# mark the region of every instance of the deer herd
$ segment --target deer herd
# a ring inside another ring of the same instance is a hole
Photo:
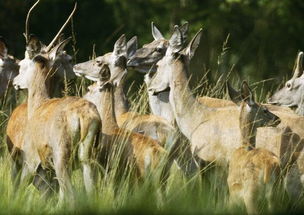
[[[21,184],[32,183],[40,191],[47,194],[59,187],[59,200],[73,204],[75,195],[71,177],[73,169],[81,167],[85,189],[88,195],[95,191],[97,164],[101,166],[107,171],[116,171],[117,179],[128,172],[136,178],[143,180],[148,171],[163,168],[160,180],[164,182],[168,178],[170,167],[175,159],[186,174],[190,171],[179,159],[180,154],[175,149],[182,144],[175,134],[179,130],[189,141],[188,151],[192,153],[191,162],[205,164],[213,162],[220,166],[229,166],[227,182],[230,196],[229,204],[234,205],[244,201],[248,214],[258,214],[258,199],[266,198],[269,210],[273,210],[274,201],[273,194],[278,182],[282,182],[284,189],[291,201],[297,201],[301,196],[304,183],[304,156],[303,152],[304,140],[304,91],[303,52],[298,53],[292,78],[268,100],[268,104],[258,104],[247,82],[243,81],[238,91],[234,89],[227,83],[228,94],[232,101],[203,96],[196,98],[188,86],[190,70],[189,64],[201,40],[202,30],[201,28],[187,44],[188,22],[180,26],[175,25],[171,38],[167,40],[152,22],[153,41],[138,48],[136,36],[127,41],[124,34],[114,44],[113,51],[76,65],[72,65],[72,57],[63,50],[71,38],[63,39],[60,35],[72,17],[76,9],[76,5],[67,20],[49,45],[45,45],[34,35],[29,33],[29,18],[32,11],[40,1],[38,0],[28,12],[25,31],[26,47],[24,60],[18,60],[9,55],[4,39],[0,37],[0,96],[3,97],[11,83],[16,90],[27,90],[27,101],[14,109],[7,124],[7,145],[11,160],[12,179],[15,189]],[[123,89],[128,68],[144,73],[151,114],[143,115],[132,111]],[[74,74],[94,82],[83,97],[69,96],[52,98],[61,79],[74,77]],[[166,160],[164,167],[160,165],[162,159]],[[195,167],[204,169],[204,164]]]

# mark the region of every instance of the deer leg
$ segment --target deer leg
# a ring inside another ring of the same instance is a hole
[[[97,122],[93,123],[95,122],[91,123],[89,129],[88,128],[88,133],[84,140],[80,143],[79,150],[79,159],[82,165],[83,170],[83,176],[85,187],[87,193],[91,193],[93,192],[96,179],[96,177],[94,174],[93,159],[92,154],[93,154],[92,150],[94,147],[94,141],[97,137],[96,133],[98,132],[98,127],[99,127]]]
[[[41,165],[39,165],[36,171],[36,174],[33,181],[33,185],[41,192],[43,196],[49,197],[51,193],[56,192],[58,189],[58,182],[56,178],[55,177],[55,171],[52,169],[43,169]]]
[[[75,205],[74,192],[73,187],[71,181],[71,170],[69,169],[68,162],[69,154],[66,149],[61,148],[61,150],[58,150],[54,157],[54,166],[57,179],[59,183],[59,204],[66,202],[72,207]]]
[[[256,197],[256,192],[252,187],[252,185],[249,185],[244,192],[243,197],[246,208],[248,214],[258,214],[258,199]]]

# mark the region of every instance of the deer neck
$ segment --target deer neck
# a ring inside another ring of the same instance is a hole
[[[127,99],[125,95],[123,90],[124,82],[123,80],[122,83],[118,85],[120,86],[115,87],[114,93],[114,97],[115,115],[117,117],[129,111],[129,104]]]
[[[49,99],[49,95],[48,90],[49,82],[47,79],[48,72],[49,68],[45,67],[44,68],[40,68],[40,66],[36,64],[37,71],[36,71],[34,80],[28,89],[28,118],[31,118],[36,110],[41,105],[48,99]]]
[[[107,84],[101,92],[101,102],[100,106],[102,106],[101,110],[102,128],[102,133],[106,135],[110,135],[113,134],[113,131],[118,128],[117,122],[115,117],[114,106],[114,102],[113,89],[112,85],[108,84]]]
[[[255,147],[256,143],[256,137],[257,129],[256,127],[248,115],[249,114],[241,114],[244,113],[244,109],[246,108],[244,102],[241,106],[240,117],[239,122],[240,122],[239,126],[241,131],[242,145],[248,149],[249,150],[253,149]]]
[[[179,58],[173,64],[171,68],[171,72],[172,74],[170,82],[170,88],[169,101],[171,105],[175,118],[177,124],[183,134],[189,139],[191,139],[192,134],[198,127],[201,123],[202,120],[200,119],[203,115],[203,112],[200,110],[204,107],[199,105],[188,86],[187,71],[187,66],[185,62]]]
[[[152,92],[148,92],[149,105],[151,110],[152,114],[155,115],[159,116],[165,119],[173,125],[174,125],[174,121],[175,121],[173,112],[171,106],[169,102],[169,92],[162,92],[157,95],[153,95],[153,93]]]

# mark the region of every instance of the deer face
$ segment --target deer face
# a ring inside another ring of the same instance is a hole
[[[161,59],[165,56],[167,49],[169,45],[169,41],[163,37],[162,33],[160,32],[156,26],[155,26],[152,21],[151,28],[152,26],[152,35],[154,39],[155,40],[150,43],[146,44],[141,48],[136,51],[129,59],[127,65],[129,67],[131,67],[140,72],[145,73],[149,72],[150,71],[156,71],[156,67],[152,66],[154,65]],[[184,40],[186,39],[188,30],[188,23],[186,23],[179,28],[182,34]]]
[[[103,79],[102,75],[105,67],[109,68],[111,75],[111,82],[117,86],[120,82],[127,72],[126,66],[127,52],[125,36],[123,34],[115,43],[113,52],[108,53],[102,56],[100,56],[92,60],[82,63],[78,64],[74,66],[74,70],[75,74],[79,76],[83,76],[88,79],[95,81],[102,81]]]
[[[29,59],[24,59],[19,62],[19,74],[14,78],[13,83],[14,87],[16,90],[23,89],[27,89],[30,85],[32,82],[33,78],[35,74],[35,65],[33,61]]]
[[[304,115],[304,85],[303,62],[303,52],[299,52],[299,53],[297,57],[295,69],[293,77],[285,83],[285,86],[277,92],[270,98],[268,102],[272,104],[282,105],[283,106],[287,106],[291,108],[295,108],[297,113]]]
[[[13,83],[14,86],[16,90],[23,89],[28,89],[34,82],[34,78],[36,77],[37,69],[37,63],[39,63],[40,67],[46,67],[50,69],[50,70],[46,69],[47,73],[48,74],[44,74],[45,80],[41,80],[43,81],[47,81],[46,80],[53,75],[54,68],[53,67],[55,64],[57,58],[58,60],[58,56],[62,54],[63,51],[62,51],[65,46],[70,40],[71,39],[66,39],[52,49],[48,52],[43,54],[39,54],[32,58],[33,59],[26,58],[20,61],[19,64],[19,75],[14,78]]]
[[[241,106],[240,115],[240,125],[243,126],[252,126],[255,128],[269,126],[273,127],[277,126],[280,122],[280,119],[276,115],[272,113],[264,106],[255,102],[255,100],[253,94],[246,81],[243,81],[240,92],[238,94],[230,85],[227,89],[230,96],[233,102]]]

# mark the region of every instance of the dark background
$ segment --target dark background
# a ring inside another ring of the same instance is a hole
[[[208,79],[215,82],[221,73],[230,71],[232,66],[235,65],[232,74],[232,78],[237,80],[246,79],[252,83],[271,78],[275,79],[265,82],[266,89],[281,84],[284,77],[290,77],[296,55],[299,50],[304,50],[304,0],[282,0],[278,1],[270,0],[78,0],[78,8],[72,22],[65,31],[66,36],[74,35],[76,40],[70,47],[70,52],[75,58],[75,62],[80,62],[89,59],[92,55],[94,45],[96,54],[100,55],[112,50],[114,42],[122,33],[126,33],[128,39],[137,34],[139,41],[139,46],[152,41],[150,25],[152,20],[168,39],[171,34],[173,26],[188,21],[190,25],[189,38],[202,26],[205,32],[199,49],[191,64],[195,82],[208,72]],[[9,48],[9,53],[23,59],[25,43],[23,35],[25,19],[28,10],[35,1],[29,0],[0,0],[0,35],[6,38]],[[49,43],[72,10],[74,0],[41,0],[40,4],[34,9],[30,21],[30,32],[36,34],[44,43]],[[218,66],[218,60],[223,50],[223,44],[229,35],[225,50],[225,55],[222,66]],[[132,73],[134,79],[143,79],[141,74]]]

